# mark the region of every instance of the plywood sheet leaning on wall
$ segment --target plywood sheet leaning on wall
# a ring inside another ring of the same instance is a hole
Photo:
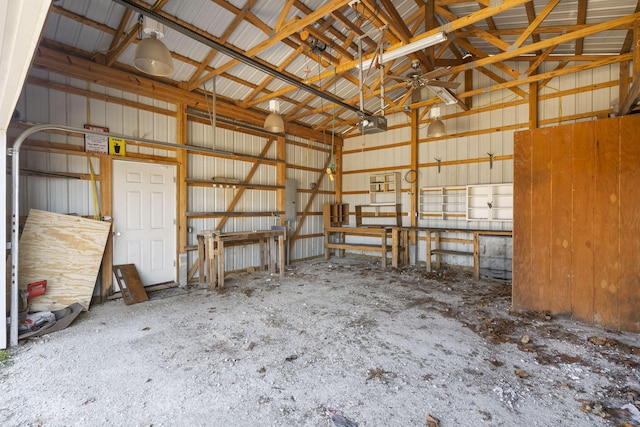
[[[64,308],[75,302],[81,303],[86,311],[89,307],[105,246],[111,226],[109,222],[98,221],[76,216],[59,214],[32,209],[29,213],[19,244],[19,263],[18,286],[23,290],[30,283],[46,279],[48,283],[46,293],[29,301],[30,311],[56,310]]]

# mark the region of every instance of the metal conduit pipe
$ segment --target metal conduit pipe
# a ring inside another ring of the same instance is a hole
[[[286,74],[242,53],[212,39],[204,36],[180,24],[169,19],[148,7],[142,5],[129,0],[111,0],[114,2],[130,9],[137,13],[143,14],[184,35],[241,62],[253,68],[261,71],[289,84],[295,86],[330,102],[332,102],[348,110],[358,113],[359,109],[352,105],[346,103],[340,99],[324,92],[313,86],[304,83]]]
[[[68,132],[87,134],[92,134],[146,143],[160,147],[216,153],[221,151],[178,144],[158,141],[142,138],[135,138],[125,135],[60,125],[46,124],[40,124],[32,127],[24,131],[16,140],[11,148],[12,162],[12,206],[11,253],[11,289],[10,320],[10,346],[16,346],[18,343],[18,298],[19,240],[19,173],[20,165],[19,160],[20,148],[24,141],[31,135],[38,132],[46,130],[58,130]]]

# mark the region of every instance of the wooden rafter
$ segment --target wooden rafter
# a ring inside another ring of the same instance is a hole
[[[628,30],[620,52],[622,54],[630,52],[633,45],[634,37],[634,32],[633,28],[628,29]],[[638,0],[637,5],[636,3],[635,13],[636,13],[640,12],[640,0]]]
[[[587,0],[579,0],[578,5],[577,21],[577,25],[583,25],[586,23],[587,5]],[[582,38],[577,40],[576,41],[575,54],[580,56],[583,52],[584,44],[584,39]]]
[[[268,39],[260,43],[243,53],[245,55],[249,57],[254,57],[266,49],[275,45],[293,34],[298,32],[320,19],[322,17],[347,4],[350,0],[336,0],[336,1],[326,4],[313,12],[300,19],[287,22],[282,28]],[[234,66],[238,64],[239,60],[233,59],[217,69],[213,74],[227,71]],[[214,77],[209,75],[208,78]]]
[[[551,0],[538,16],[531,22],[529,26],[518,38],[512,45],[515,48],[520,47],[529,36],[533,33],[535,29],[541,25],[544,20],[551,12],[559,2],[561,0]]]
[[[236,15],[223,34],[220,39],[220,43],[225,43],[238,26],[245,18],[248,12],[255,4],[256,0],[248,0],[243,9]],[[205,58],[199,64],[189,80],[187,86],[191,90],[196,87],[197,79],[200,75],[207,67],[208,65],[213,59],[218,52],[218,51],[212,48]]]
[[[122,36],[125,32],[126,26],[131,16],[132,12],[130,9],[126,9],[121,19],[115,34],[110,45],[109,49],[107,54],[105,63],[109,66],[113,64],[119,55],[121,51],[116,49],[123,37]],[[133,28],[130,31],[136,32]]]
[[[536,18],[536,15],[533,3],[531,2],[526,4],[525,3],[525,8],[529,24],[533,23]],[[538,31],[540,27],[536,27],[531,35],[532,40],[533,44],[540,41],[540,35],[536,32]],[[540,54],[539,50],[536,54]]]
[[[106,57],[105,65],[109,66],[113,65],[122,52],[132,43],[138,33],[139,29],[138,25],[132,26],[124,37],[120,37],[124,31],[125,26],[129,20],[131,13],[131,9],[126,9],[121,20]],[[168,0],[159,0],[150,8],[153,10],[158,10],[162,9]]]
[[[522,55],[570,41],[633,23],[640,18],[640,13],[636,13],[597,24],[587,26],[581,29],[528,45],[521,46],[520,48],[501,53],[488,57],[479,59],[473,62],[473,66],[481,66],[493,64],[508,60]],[[463,71],[470,66],[466,64],[457,66],[443,70],[437,75],[441,76]]]
[[[281,30],[290,11],[293,5],[294,1],[295,0],[286,0],[285,4],[282,9],[279,16],[274,28],[275,31],[279,31]]]
[[[546,60],[556,47],[557,46],[552,46],[548,48],[545,51],[538,55],[537,54],[536,60],[531,63],[530,67],[526,70],[524,74],[528,76],[529,76],[537,72],[538,67]]]
[[[620,52],[624,54],[634,50],[632,61],[634,68],[620,68],[628,71],[620,76],[620,85],[628,88],[640,64],[640,56],[633,47],[637,36],[633,32],[636,21],[640,21],[640,0],[635,3],[635,14],[592,25],[588,24],[589,0],[577,0],[577,20],[567,25],[544,25],[549,20],[556,19],[559,0],[549,0],[538,13],[531,0],[475,0],[478,10],[469,14],[458,12],[462,3],[472,4],[474,0],[414,0],[409,14],[400,15],[397,3],[391,0],[360,0],[356,12],[343,0],[327,2],[313,11],[303,0],[282,0],[276,14],[267,18],[263,10],[255,9],[256,0],[244,0],[244,6],[236,6],[227,0],[210,0],[213,7],[223,9],[233,15],[227,27],[215,32],[216,36],[183,20],[179,11],[173,17],[163,7],[169,0],[129,0],[147,8],[153,3],[159,15],[241,54],[255,59],[273,70],[329,94],[334,78],[341,88],[360,84],[354,71],[360,35],[368,29],[385,25],[388,29],[383,36],[386,49],[391,50],[443,30],[449,35],[449,41],[411,54],[411,59],[419,59],[431,78],[452,79],[463,71],[465,76],[465,88],[460,97],[469,109],[472,94],[505,89],[512,91],[520,98],[529,97],[522,83],[535,77],[542,64],[559,64],[553,72],[559,72],[572,63],[587,61],[602,64],[617,59],[600,55],[584,55],[584,39],[602,31],[615,30],[628,31]],[[287,103],[287,122],[307,123],[306,128],[321,130],[338,123],[350,124],[356,121],[353,110],[340,107],[334,110],[333,105],[319,105],[313,96],[301,95],[298,86],[278,85],[279,90],[269,90],[275,78],[268,72],[257,78],[247,79],[233,67],[240,62],[231,60],[216,68],[209,66],[218,54],[213,48],[202,57],[195,59],[177,47],[171,54],[175,61],[192,66],[195,71],[182,83],[167,77],[155,77],[153,81],[177,87],[202,95],[201,84],[215,76],[223,77],[221,88],[228,80],[243,86],[243,99],[230,99],[220,95],[218,101],[225,104],[219,112],[226,111],[232,103],[239,109],[250,108],[253,123],[259,123],[260,106],[276,97]],[[71,55],[74,64],[78,56],[126,73],[134,80],[146,77],[122,61],[125,49],[136,41],[137,28],[133,23],[131,9],[124,8],[115,28],[55,5],[50,11],[107,34],[110,44],[105,53],[87,52],[62,42],[43,39],[40,44]],[[261,31],[262,42],[244,51],[229,42],[238,34],[233,31],[247,23]],[[401,83],[386,86],[388,112],[401,111],[411,92],[397,90],[402,87]],[[526,13],[527,25],[520,28],[499,28],[493,17],[509,10]],[[328,46],[326,50],[312,52],[309,44],[299,36],[302,29]],[[323,72],[301,74],[299,65],[306,58],[320,62]],[[490,87],[476,88],[470,87],[474,69],[492,79]],[[380,78],[376,74],[365,88],[366,99],[380,96]],[[378,36],[362,37],[366,59],[370,58],[377,43]],[[401,59],[398,65],[385,64],[384,73],[400,73],[408,67],[408,61]],[[550,55],[571,42],[576,42],[574,55]],[[263,50],[281,49],[286,53],[267,63]],[[527,61],[527,69],[522,75],[505,61]],[[474,46],[476,40],[490,44],[492,56]],[[345,97],[344,93],[336,96],[353,105],[358,105],[358,96]],[[553,76],[547,75],[532,86],[540,90]],[[463,60],[460,50],[472,52],[473,60]],[[415,108],[431,100],[410,105]]]
[[[620,116],[629,114],[640,97],[640,72],[637,72],[635,76],[634,81],[629,91],[624,99],[620,104],[618,115]]]

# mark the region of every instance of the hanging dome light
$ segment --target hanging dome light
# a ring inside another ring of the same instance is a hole
[[[164,43],[160,40],[163,36],[163,26],[155,21],[148,18],[144,18],[144,25],[140,19],[139,21],[143,32],[150,37],[143,39],[138,43],[136,48],[133,62],[133,66],[137,69],[145,73],[156,76],[167,76],[173,73],[174,69],[171,54],[169,50]]]
[[[439,115],[440,117],[440,111],[439,107],[433,107],[431,110],[431,117],[435,118],[435,120],[429,124],[427,131],[427,137],[437,137],[446,135],[446,131],[444,123],[440,120]]]
[[[264,125],[264,129],[270,132],[275,133],[284,133],[284,122],[282,117],[279,113],[279,102],[276,100],[270,100],[270,107],[271,113],[266,117]]]

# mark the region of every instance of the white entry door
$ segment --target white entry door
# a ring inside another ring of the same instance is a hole
[[[113,166],[113,261],[114,265],[127,264],[135,264],[142,283],[147,286],[176,280],[175,256],[176,252],[175,199],[175,167],[171,166],[124,161],[114,161]]]

